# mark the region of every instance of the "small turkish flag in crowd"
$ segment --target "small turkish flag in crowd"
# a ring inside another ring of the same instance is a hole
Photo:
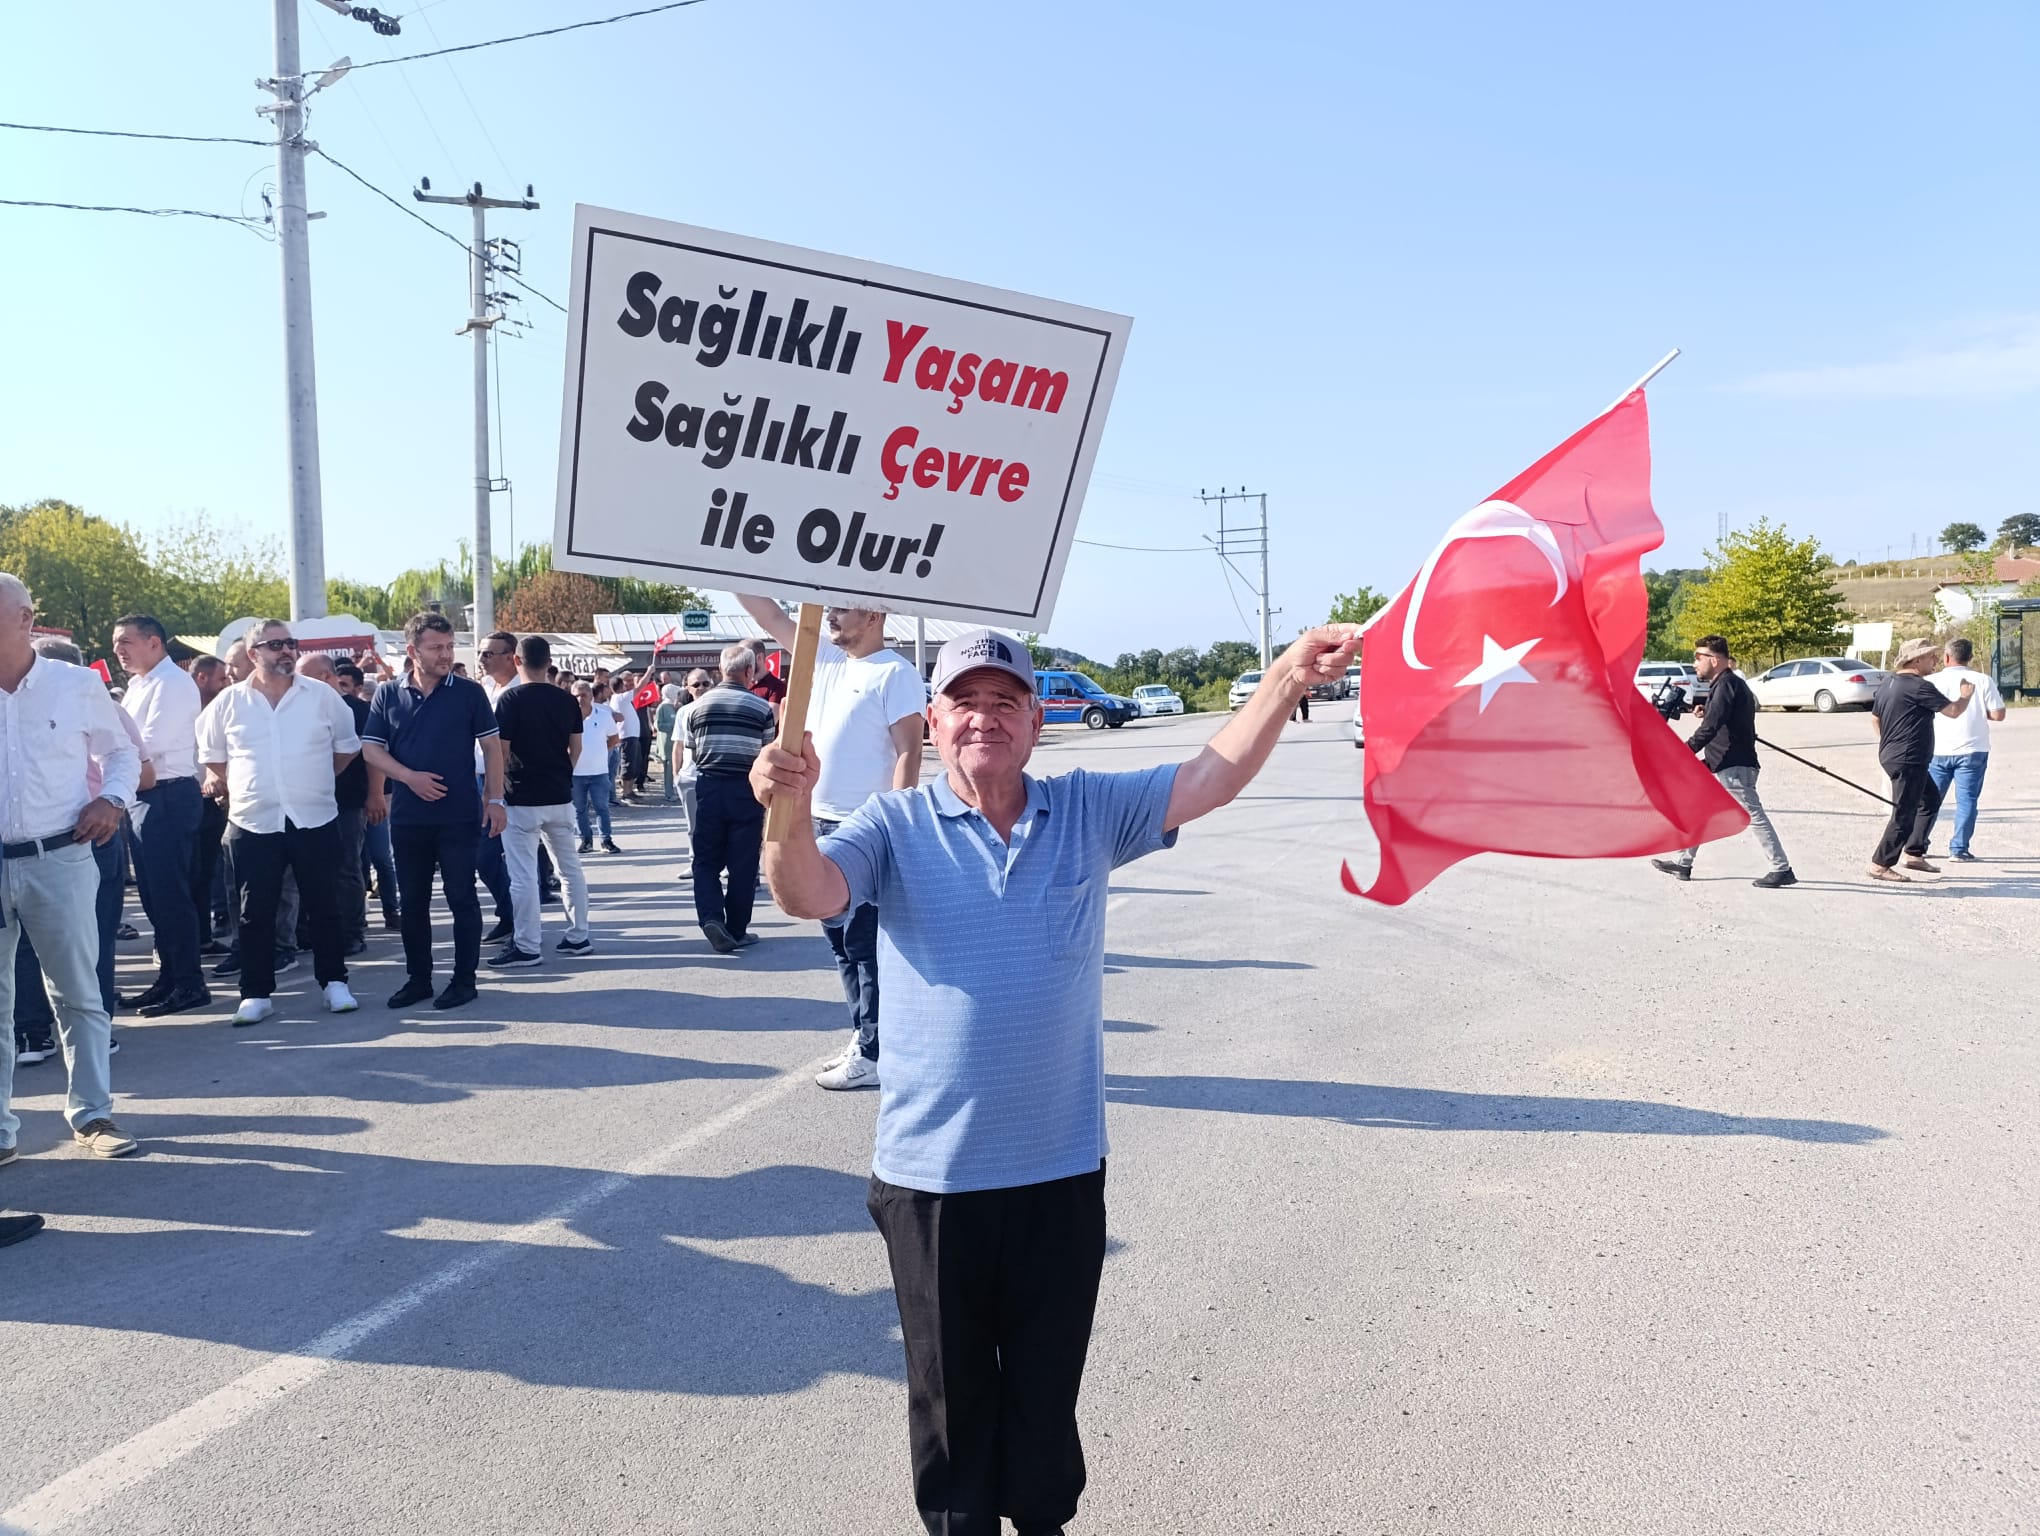
[[[1380,872],[1364,891],[1349,870],[1342,871],[1347,890],[1387,904],[1402,904],[1453,864],[1482,851],[1566,858],[1658,854],[1733,835],[1748,817],[1639,692],[1632,679],[1644,647],[1648,604],[1640,573],[1641,556],[1662,544],[1662,529],[1649,501],[1648,409],[1638,389],[1455,523],[1405,591],[1369,624],[1364,670],[1365,810],[1380,843]]]

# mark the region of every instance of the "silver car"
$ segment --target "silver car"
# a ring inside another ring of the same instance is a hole
[[[1241,674],[1230,687],[1228,697],[1228,708],[1234,710],[1240,708],[1252,694],[1261,681],[1263,674],[1261,670],[1252,670]]]
[[[1842,708],[1869,709],[1888,674],[1858,659],[1843,657],[1790,660],[1749,681],[1759,708],[1794,709],[1810,708],[1827,713]]]
[[[1133,691],[1132,698],[1139,707],[1142,717],[1153,717],[1172,714],[1179,715],[1185,712],[1184,702],[1178,693],[1166,685],[1141,685]]]

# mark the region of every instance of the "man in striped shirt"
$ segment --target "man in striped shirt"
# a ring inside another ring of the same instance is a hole
[[[692,873],[697,920],[710,944],[720,953],[731,953],[756,942],[749,930],[756,894],[764,811],[750,788],[749,774],[760,750],[777,733],[774,707],[749,691],[756,663],[749,645],[735,641],[721,652],[722,682],[702,695],[686,713],[687,749],[698,770],[691,834]]]

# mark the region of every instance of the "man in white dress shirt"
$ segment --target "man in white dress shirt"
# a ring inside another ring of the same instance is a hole
[[[77,1143],[98,1156],[117,1157],[137,1149],[111,1118],[110,1021],[100,993],[95,908],[100,877],[92,846],[111,840],[136,792],[141,761],[98,674],[39,656],[32,647],[33,603],[27,588],[13,575],[0,573],[0,917],[0,1018],[12,1015],[15,951],[25,932],[36,948],[54,1001],[69,1078],[66,1115]],[[0,1051],[0,1165],[14,1160],[18,1120],[11,1111],[14,1054]],[[96,796],[87,783],[95,762],[101,778]]]
[[[203,817],[195,745],[196,723],[202,707],[198,686],[168,655],[168,630],[152,615],[130,614],[115,621],[112,650],[129,679],[121,704],[141,731],[145,754],[155,770],[155,784],[139,796],[146,809],[137,826],[133,849],[139,893],[153,930],[160,971],[155,982],[133,1001],[146,1018],[178,1013],[211,1003],[201,970],[199,921],[193,891],[198,834]]]
[[[237,1026],[258,1024],[272,1016],[277,912],[285,865],[294,872],[313,944],[314,974],[330,1012],[352,1012],[359,1006],[346,984],[345,931],[338,911],[340,845],[335,778],[362,749],[352,713],[336,689],[296,675],[297,644],[283,622],[269,619],[258,628],[251,645],[257,668],[250,678],[223,691],[203,716],[197,750],[209,776],[226,779],[229,829],[242,935],[241,1002],[232,1022]]]

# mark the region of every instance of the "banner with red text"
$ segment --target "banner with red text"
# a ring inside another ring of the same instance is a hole
[[[938,277],[582,205],[577,207],[553,560],[562,568],[1034,629],[1047,626],[1131,325],[1128,318]]]

